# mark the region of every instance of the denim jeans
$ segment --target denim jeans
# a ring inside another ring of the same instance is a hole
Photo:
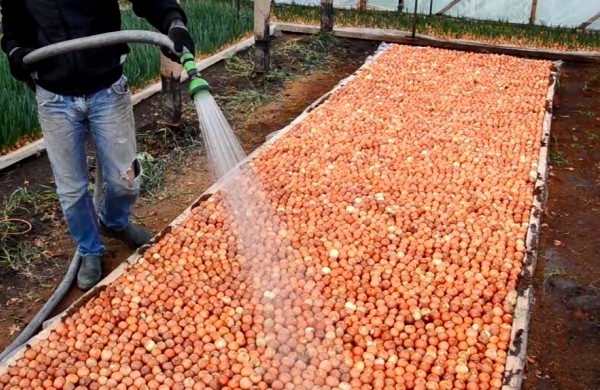
[[[45,140],[45,144],[57,187],[57,193],[70,234],[78,246],[79,255],[102,255],[105,251],[98,232],[98,216],[105,226],[117,230],[122,230],[127,226],[131,210],[136,200],[140,188],[139,177],[141,169],[136,157],[136,144],[134,119],[131,98],[126,76],[122,76],[118,81],[108,88],[86,96],[65,96],[56,94],[37,86],[36,93],[39,120]],[[88,133],[96,147],[97,162],[102,168],[105,186],[103,201],[97,216],[88,186],[89,180],[85,144]]]

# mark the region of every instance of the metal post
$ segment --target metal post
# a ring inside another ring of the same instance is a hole
[[[433,0],[430,0],[429,12],[429,16],[433,15],[432,14],[433,4]]]
[[[417,15],[418,0],[415,0],[414,11],[413,19],[412,34],[412,38],[415,38],[416,36]]]
[[[397,8],[398,12],[403,12],[404,6],[404,1],[402,0],[398,0],[398,4]]]

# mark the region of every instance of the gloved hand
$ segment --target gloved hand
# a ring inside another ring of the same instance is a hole
[[[9,67],[11,75],[16,79],[22,81],[31,81],[31,73],[33,72],[33,68],[23,62],[23,57],[35,50],[30,48],[24,48],[18,47],[9,53]]]
[[[192,54],[195,54],[195,46],[192,38],[188,30],[181,20],[178,19],[172,23],[168,31],[168,37],[173,41],[174,45],[174,52],[163,48],[162,51],[165,56],[175,62],[180,63],[180,59],[183,53],[183,47],[187,48]]]

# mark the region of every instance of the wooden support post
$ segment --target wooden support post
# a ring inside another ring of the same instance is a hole
[[[320,27],[320,31],[325,33],[329,33],[333,31],[334,22],[333,15],[333,0],[321,0],[321,14]]]
[[[529,24],[533,25],[535,22],[536,17],[538,0],[532,0],[532,5],[529,20]]]
[[[413,21],[412,30],[412,38],[415,38],[416,36],[417,15],[418,5],[418,0],[415,0],[414,9]]]
[[[269,49],[270,37],[269,23],[270,15],[270,0],[254,0],[254,24],[255,46],[254,71],[261,74],[269,71],[270,61]]]
[[[367,8],[367,0],[357,0],[357,10],[360,11],[365,11]]]
[[[167,125],[175,127],[180,126],[182,121],[182,103],[181,94],[179,88],[181,72],[181,65],[177,64],[166,57],[161,52],[160,56],[161,92],[162,122]]]
[[[585,29],[590,25],[600,18],[600,12],[597,13],[586,21],[582,23],[582,24],[577,27],[580,29]]]
[[[448,4],[448,5],[438,12],[437,11],[436,15],[442,15],[448,11],[456,5],[463,0],[453,0],[453,1]]]
[[[166,57],[159,50],[160,56],[160,65],[161,93],[162,121],[164,124],[175,127],[180,126],[182,121],[182,106],[181,95],[178,86],[181,75],[182,68],[180,64],[172,61]]]

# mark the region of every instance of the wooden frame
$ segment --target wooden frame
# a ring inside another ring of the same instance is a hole
[[[597,20],[600,19],[600,12],[598,12],[580,25],[577,27],[580,29],[585,29],[588,27]]]
[[[447,5],[435,14],[438,15],[443,15],[463,0],[453,0]]]
[[[536,263],[542,214],[548,193],[547,187],[549,146],[551,127],[553,100],[558,81],[561,62],[557,61],[551,75],[546,99],[547,103],[541,131],[541,143],[535,182],[534,199],[531,209],[527,232],[525,237],[526,252],[523,262],[523,269],[520,282],[522,287],[515,297],[515,310],[510,343],[504,376],[503,390],[520,389],[525,366],[528,329],[533,295],[532,279]],[[457,46],[459,50],[467,50],[470,44],[481,51],[494,52],[490,50],[516,50],[513,55],[554,57],[567,55],[581,61],[599,63],[600,53],[568,53],[517,48],[503,45],[486,45],[462,41],[451,41],[434,39],[434,43]],[[39,341],[55,328],[62,318],[76,310],[89,300],[96,296],[110,283],[118,278],[130,264],[137,262],[143,252],[140,251],[131,256],[98,285],[83,296],[68,309],[53,319],[43,331],[32,339],[32,343]],[[330,91],[315,101],[299,116],[285,128],[273,134],[271,138],[238,165],[242,166],[289,131],[315,108],[336,91],[354,78],[361,70],[385,51],[386,44],[382,44],[376,54],[368,59],[360,69],[349,77],[343,80]],[[388,41],[421,45],[426,45],[420,40],[417,44],[413,38],[406,42],[407,34],[394,31],[374,29],[338,29],[333,30],[334,35],[342,37]],[[213,185],[152,241],[155,242],[162,236],[188,216],[192,209],[201,203],[235,177],[236,167]],[[288,24],[275,24],[274,33],[283,31],[295,33],[315,34],[320,31],[320,27]],[[17,354],[0,367],[0,372],[25,352],[23,346]]]
[[[534,48],[525,48],[512,45],[506,45],[490,44],[474,41],[455,39],[444,39],[418,34],[413,38],[410,33],[396,30],[369,28],[337,27],[332,30],[333,35],[346,38],[362,39],[421,46],[426,46],[484,53],[504,54],[522,57],[552,60],[566,60],[584,63],[600,63],[600,52],[578,52],[540,49]],[[310,25],[287,23],[276,23],[276,27],[283,32],[295,33],[314,34],[320,31],[318,27]]]

